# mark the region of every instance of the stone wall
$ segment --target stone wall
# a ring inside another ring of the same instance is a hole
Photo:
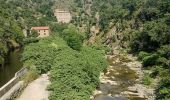
[[[56,9],[54,14],[56,17],[59,23],[60,22],[65,23],[69,23],[72,19],[71,13],[69,11],[65,11]]]
[[[16,72],[14,77],[8,82],[3,86],[0,88],[0,97],[1,97],[8,92],[11,88],[19,82],[19,78],[23,76],[25,73],[26,75],[27,69],[26,68],[22,68],[20,71]],[[1,98],[0,99],[1,100]]]

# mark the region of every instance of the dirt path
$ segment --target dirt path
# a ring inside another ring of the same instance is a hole
[[[47,87],[50,83],[49,79],[47,74],[44,74],[42,75],[37,79],[28,85],[21,95],[17,100],[48,100],[48,97],[49,93],[46,89]]]

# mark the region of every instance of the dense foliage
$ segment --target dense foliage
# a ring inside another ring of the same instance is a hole
[[[0,0],[0,65],[4,64],[4,62],[8,52],[12,49],[20,46],[23,45],[24,41],[23,42],[24,37],[23,30],[24,28],[28,33],[29,31],[29,29],[33,26],[44,25],[48,25],[49,21],[54,21],[52,6],[54,1],[50,0],[48,0],[48,2],[45,0]]]
[[[123,38],[117,38],[122,42],[119,42],[122,47],[126,47],[126,48],[130,47],[132,53],[139,54],[139,59],[143,61],[143,66],[146,68],[151,67],[149,68],[153,69],[152,74],[148,75],[145,81],[151,78],[160,77],[161,79],[156,93],[157,95],[157,99],[160,100],[166,100],[170,99],[170,82],[169,80],[170,76],[169,72],[170,62],[170,23],[169,25],[170,19],[170,1],[168,0],[129,0],[97,0],[93,0],[93,5],[92,9],[94,12],[94,16],[96,12],[96,11],[100,13],[100,20],[99,25],[101,29],[105,33],[107,33],[112,27],[116,27],[116,31],[111,37],[115,38],[121,34]],[[108,37],[107,34],[105,35],[101,35],[107,37]],[[118,34],[116,37],[115,33],[116,34]]]
[[[49,71],[50,71],[50,79],[52,83],[49,88],[52,92],[51,97],[50,95],[50,100],[57,100],[55,99],[64,100],[87,100],[89,99],[92,92],[96,87],[99,83],[99,78],[100,72],[104,70],[107,66],[107,62],[106,62],[104,57],[104,53],[102,50],[98,50],[93,47],[83,46],[80,51],[73,50],[73,49],[69,47],[65,41],[60,38],[53,36],[54,37],[49,37],[39,41],[38,43],[33,43],[26,46],[23,55],[23,60],[25,63],[25,65],[28,65],[30,69],[36,69],[40,73],[45,73]]]
[[[144,68],[148,69],[148,68],[152,69],[152,73],[144,79],[146,83],[151,83],[147,80],[158,77],[161,79],[158,87],[156,92],[158,100],[166,100],[170,99],[170,82],[169,80],[170,76],[169,71],[170,63],[169,65],[170,59],[170,4],[170,0],[83,0],[85,1],[79,0],[69,0],[72,1],[77,2],[78,5],[71,3],[75,6],[71,8],[76,10],[73,10],[73,12],[76,12],[75,24],[79,27],[83,26],[87,27],[86,34],[93,34],[91,36],[95,36],[95,42],[105,43],[109,40],[108,44],[112,45],[112,43],[116,42],[120,45],[117,45],[129,50],[130,52],[138,55],[140,60],[142,60]],[[96,36],[89,31],[92,25],[100,28],[100,32]],[[99,15],[99,19],[95,18],[98,13]],[[113,48],[116,46],[114,44]]]
[[[64,29],[61,35],[64,39],[66,42],[67,40],[68,47],[69,45],[72,49],[76,50],[80,50],[82,46],[84,38],[83,35],[84,34],[78,31],[77,30],[75,26],[71,24],[70,24],[67,29]]]
[[[98,79],[99,71],[103,70],[105,63],[99,50],[96,51],[96,47],[92,48],[82,45],[85,38],[89,39],[91,36],[95,36],[94,41],[98,43],[104,43],[109,40],[108,44],[111,46],[116,42],[117,46],[127,49],[132,53],[136,54],[143,63],[144,68],[152,68],[152,73],[146,76],[143,81],[146,85],[151,83],[150,79],[159,77],[161,79],[158,85],[156,93],[158,100],[166,100],[170,99],[170,60],[170,0],[64,0],[55,0],[56,3],[52,0],[0,0],[0,64],[3,64],[4,58],[8,52],[10,47],[19,44],[23,44],[23,40],[22,29],[29,29],[33,26],[44,25],[48,25],[54,33],[54,37],[51,37],[40,40],[33,38],[25,39],[24,43],[30,45],[25,48],[23,56],[23,60],[34,69],[35,67],[39,73],[44,73],[51,70],[51,78],[52,84],[50,88],[53,92],[53,93],[50,99],[56,99],[54,98],[64,99],[83,100],[88,98],[91,91],[98,83]],[[56,19],[53,17],[52,6],[55,4],[58,8],[70,10],[73,16],[72,25],[53,23]],[[94,35],[90,30],[92,26],[99,28],[99,33]],[[80,30],[86,33],[86,35],[76,30],[76,26]],[[56,38],[56,34],[64,39]],[[32,38],[35,35],[30,34]],[[114,44],[112,48],[116,46]]]

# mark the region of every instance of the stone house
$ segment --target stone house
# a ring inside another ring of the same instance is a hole
[[[37,31],[38,35],[38,38],[48,37],[50,34],[50,30],[48,26],[43,26],[45,27],[32,27],[31,30],[33,30]]]
[[[59,23],[60,22],[65,23],[69,23],[72,19],[71,13],[68,11],[56,9],[54,14],[56,17]]]

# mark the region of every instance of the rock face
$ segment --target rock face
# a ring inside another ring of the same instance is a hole
[[[92,100],[132,100],[130,99],[137,100],[155,100],[154,89],[152,89],[141,84],[140,83],[142,82],[140,82],[143,76],[143,73],[141,69],[142,65],[141,62],[137,61],[137,58],[136,58],[131,55],[124,55],[116,54],[118,55],[108,56],[107,59],[108,61],[110,66],[102,73],[101,74],[99,78],[100,80],[100,85],[98,89],[94,91],[92,96],[91,97]]]

